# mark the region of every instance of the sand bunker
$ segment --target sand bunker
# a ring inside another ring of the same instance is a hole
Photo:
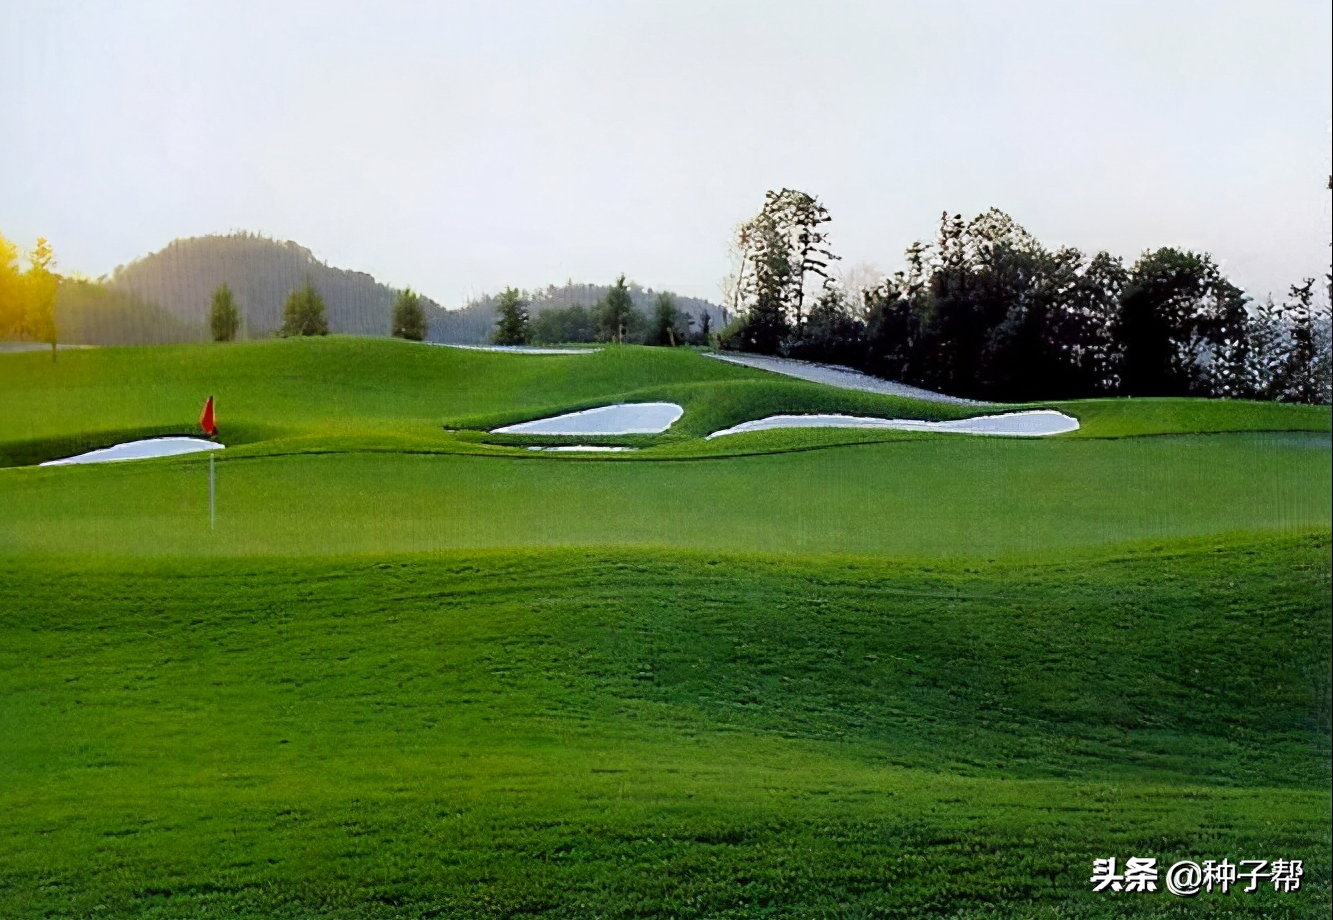
[[[71,457],[44,462],[41,466],[68,465],[157,458],[204,451],[223,450],[225,445],[197,438],[185,437],[164,437],[128,442]]]
[[[611,405],[493,429],[493,433],[510,434],[558,435],[594,435],[658,434],[666,431],[683,413],[683,407],[673,403],[634,403]]]
[[[600,350],[596,348],[572,348],[521,346],[489,346],[467,345],[448,343],[426,343],[433,345],[466,350],[520,354],[541,355],[567,355],[590,354]]]
[[[1053,410],[1033,410],[1012,413],[943,421],[931,421],[848,416],[844,415],[778,415],[748,422],[707,435],[707,439],[742,433],[782,428],[805,427],[873,429],[939,432],[1014,437],[1042,437],[1078,431],[1078,420]]]
[[[545,452],[634,452],[636,448],[624,446],[577,445],[558,445],[554,446],[530,446],[526,450]]]

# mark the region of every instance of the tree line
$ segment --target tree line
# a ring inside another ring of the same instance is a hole
[[[711,338],[712,322],[707,310],[702,311],[697,323],[692,315],[678,307],[675,295],[661,291],[654,298],[650,315],[636,308],[626,277],[622,275],[592,307],[580,304],[558,307],[547,306],[534,318],[531,314],[529,296],[517,289],[508,286],[495,301],[496,323],[491,336],[492,344],[507,345],[606,342],[669,346],[706,344]]]
[[[877,284],[852,291],[836,280],[830,266],[838,259],[828,244],[829,213],[815,197],[798,190],[768,191],[761,212],[738,228],[733,246],[740,266],[728,285],[735,318],[717,337],[720,347],[853,366],[887,378],[971,398],[1010,401],[1099,396],[1205,396],[1319,402],[1330,400],[1330,339],[1327,307],[1319,305],[1313,277],[1292,286],[1283,302],[1254,303],[1220,271],[1212,256],[1170,247],[1147,251],[1131,265],[1105,251],[1090,255],[1072,247],[1047,248],[1004,212],[993,209],[970,220],[945,213],[933,242],[916,242],[906,250],[906,267]]]

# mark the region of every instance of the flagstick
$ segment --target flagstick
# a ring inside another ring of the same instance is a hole
[[[210,530],[214,530],[215,520],[215,483],[214,456],[210,452],[209,459],[209,501],[210,523]]]

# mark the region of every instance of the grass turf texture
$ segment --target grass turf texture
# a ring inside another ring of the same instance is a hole
[[[1329,538],[1204,540],[1047,565],[902,563],[569,550],[376,560],[166,562],[136,567],[28,565],[0,585],[3,810],[0,912],[6,916],[553,916],[1104,916],[1193,914],[1318,917],[1329,905]],[[1307,876],[1300,894],[1212,894],[1187,903],[1165,894],[1094,896],[1086,883],[1093,857],[1305,858]]]
[[[985,411],[840,391],[712,361],[685,350],[618,348],[572,357],[528,357],[335,337],[326,340],[86,351],[0,357],[0,466],[0,512],[0,910],[0,916],[1088,917],[1158,915],[1325,916],[1329,909],[1330,486],[1329,409],[1191,400],[1103,400],[1052,404],[1082,420],[1077,435],[1034,441],[863,431],[772,431],[702,442],[707,431],[777,412],[830,411],[931,418]],[[1289,895],[1092,895],[1087,879],[1093,857],[1305,858],[1304,889]],[[613,401],[680,401],[687,414],[668,435],[629,439],[641,452],[594,459],[532,453],[479,429]],[[195,457],[49,470],[21,465],[143,435],[186,433],[208,394],[218,396],[225,451],[218,459],[219,528],[207,531],[206,459]]]

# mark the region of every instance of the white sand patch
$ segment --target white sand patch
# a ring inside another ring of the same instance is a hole
[[[1031,410],[1012,413],[943,421],[862,417],[832,414],[820,415],[777,415],[744,423],[707,435],[707,439],[748,432],[785,428],[806,427],[873,429],[938,432],[1014,437],[1041,437],[1069,433],[1079,429],[1079,421],[1055,410]]]
[[[550,435],[606,435],[653,434],[665,432],[683,413],[683,408],[677,404],[652,402],[610,405],[494,429],[492,433]]]
[[[955,397],[876,377],[848,367],[815,363],[773,356],[727,353],[707,353],[708,357],[734,364],[772,372],[809,381],[850,389],[942,403],[970,405],[981,405],[976,401]]]
[[[590,354],[601,350],[597,348],[569,348],[525,346],[486,346],[428,342],[429,345],[475,351],[538,355],[573,355]]]
[[[185,437],[164,437],[124,443],[71,457],[44,462],[40,466],[54,466],[158,458],[204,451],[223,450],[225,445],[197,438]]]
[[[554,446],[530,446],[526,450],[544,452],[633,452],[638,448],[624,446],[579,445],[558,445]]]

